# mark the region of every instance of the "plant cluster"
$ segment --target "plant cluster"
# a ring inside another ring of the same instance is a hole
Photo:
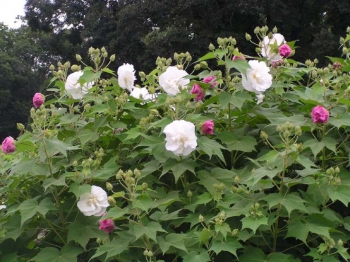
[[[72,65],[68,62],[50,67],[55,73],[46,95],[34,94],[31,112],[32,123],[27,127],[17,124],[21,134],[17,139],[9,137],[3,141],[0,165],[0,176],[2,204],[0,208],[0,261],[185,261],[238,261],[242,262],[259,261],[277,262],[317,261],[322,262],[345,261],[350,259],[347,246],[350,239],[350,217],[347,208],[350,198],[349,156],[350,152],[350,88],[350,63],[349,56],[350,34],[341,40],[344,58],[329,57],[331,64],[324,68],[317,68],[317,60],[301,63],[290,58],[295,52],[294,42],[287,42],[275,27],[271,32],[266,26],[254,29],[255,39],[247,33],[246,39],[256,45],[257,57],[249,57],[239,52],[236,41],[233,37],[217,39],[217,44],[209,44],[209,52],[194,62],[190,53],[175,53],[174,59],[157,57],[155,69],[149,73],[138,71],[139,83],[133,64],[122,64],[116,74],[107,66],[115,60],[115,55],[109,56],[105,48],[90,48],[88,53],[93,66],[86,65],[79,54],[76,58],[82,65]]]

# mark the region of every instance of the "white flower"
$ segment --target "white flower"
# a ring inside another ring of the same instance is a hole
[[[135,79],[136,81],[134,66],[130,64],[126,64],[124,63],[123,65],[119,67],[117,71],[118,77],[118,83],[121,88],[129,90],[130,92],[133,90],[134,84]]]
[[[0,210],[5,209],[6,209],[6,205],[0,205]]]
[[[86,216],[101,216],[104,212],[105,214],[106,209],[109,205],[107,197],[107,193],[100,187],[96,186],[92,186],[91,189],[91,193],[85,193],[81,195],[79,200],[77,203],[77,205],[81,212]]]
[[[189,155],[193,151],[194,151],[197,146],[197,138],[195,134],[195,127],[193,123],[183,120],[176,120],[166,126],[163,131],[166,135],[166,144],[165,146],[168,151],[172,151],[176,155],[181,156],[185,156]]]
[[[265,36],[262,43],[261,54],[262,56],[267,57],[269,61],[274,62],[281,60],[283,57],[279,55],[278,47],[285,43],[286,43],[284,36],[278,33],[274,34],[273,34],[271,39],[267,36]]]
[[[258,104],[262,103],[265,96],[264,94],[257,94],[257,104]]]
[[[188,73],[187,72],[183,70],[179,70],[178,68],[174,66],[169,66],[166,71],[159,76],[159,82],[160,86],[164,89],[164,91],[170,95],[176,96],[175,95],[180,92],[179,88],[184,89],[186,88],[190,81],[189,79],[184,79],[183,77],[188,75]]]
[[[74,98],[72,99],[82,99],[83,97],[93,85],[93,82],[86,83],[82,85],[79,82],[80,77],[83,75],[83,71],[79,71],[73,73],[68,76],[65,84],[65,88],[68,93]]]
[[[270,73],[269,74],[270,69],[267,66],[265,62],[256,60],[252,60],[248,62],[251,68],[247,69],[246,74],[246,76],[242,74],[242,84],[245,89],[252,92],[259,94],[263,92],[269,88],[272,84],[272,77]]]
[[[148,88],[139,88],[135,87],[130,94],[132,96],[138,99],[143,100],[151,100],[155,98],[156,96],[156,94],[150,95],[147,89]]]

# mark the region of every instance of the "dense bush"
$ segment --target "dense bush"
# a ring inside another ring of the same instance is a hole
[[[0,261],[123,261],[270,261],[347,261],[350,257],[346,248],[350,237],[350,216],[347,208],[350,198],[349,153],[350,66],[347,47],[350,35],[342,40],[344,58],[330,58],[331,65],[325,68],[317,68],[317,61],[298,62],[289,57],[295,52],[293,42],[286,43],[282,35],[263,27],[255,29],[255,39],[247,34],[246,38],[251,42],[256,41],[258,58],[246,57],[238,51],[235,38],[219,38],[216,46],[210,43],[209,52],[193,63],[190,53],[175,54],[173,59],[157,58],[157,68],[150,73],[138,72],[142,88],[134,86],[135,78],[133,65],[125,64],[118,69],[117,75],[107,67],[114,59],[114,55],[108,59],[107,50],[90,48],[89,53],[93,66],[89,67],[77,57],[84,67],[82,72],[79,65],[59,64],[52,80],[45,99],[36,93],[31,114],[32,124],[26,128],[19,124],[20,136],[15,140],[8,138],[3,142],[0,165],[2,202],[0,221]],[[195,71],[188,75],[186,71],[192,65]],[[210,69],[208,65],[215,64],[215,70]]]

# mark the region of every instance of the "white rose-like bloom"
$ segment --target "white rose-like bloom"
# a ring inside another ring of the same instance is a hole
[[[269,74],[270,69],[267,66],[265,62],[256,60],[252,60],[248,62],[251,68],[247,69],[246,74],[246,76],[242,74],[242,84],[243,86],[246,90],[260,94],[272,86],[272,77],[270,73]]]
[[[159,76],[159,83],[161,87],[162,87],[167,94],[175,96],[176,94],[180,92],[179,88],[184,89],[186,89],[190,81],[189,79],[184,79],[183,77],[189,75],[186,71],[178,69],[176,66],[169,66],[166,71]]]
[[[151,100],[153,97],[153,95],[149,94],[148,90],[146,89],[148,88],[139,88],[135,87],[130,94],[132,96],[138,99],[145,100]]]
[[[106,210],[106,209],[109,205],[107,197],[107,193],[100,187],[96,186],[92,186],[91,188],[91,192],[89,193],[85,193],[81,195],[79,200],[77,203],[77,205],[80,211],[86,216],[100,216],[107,211]]]
[[[6,205],[0,205],[0,210],[5,209],[6,209]]]
[[[79,71],[73,73],[68,76],[65,85],[65,89],[73,98],[74,99],[82,99],[83,97],[93,85],[94,84],[93,82],[85,83],[82,86],[79,82],[80,77],[83,75],[83,71]]]
[[[274,51],[272,47],[271,49],[271,45],[277,45],[277,48],[286,42],[283,35],[279,34],[280,33],[274,33],[271,39],[267,36],[264,37],[262,44],[261,51],[261,55],[268,58],[269,61],[274,62],[281,60],[283,57],[280,56],[279,53],[278,49]]]
[[[165,146],[168,151],[172,151],[176,155],[181,156],[185,156],[189,155],[193,151],[194,151],[197,146],[197,138],[195,134],[195,127],[193,123],[183,120],[176,120],[166,126],[162,132],[166,134],[166,144]]]
[[[117,71],[118,77],[118,83],[121,88],[129,90],[130,92],[133,90],[134,84],[135,79],[136,81],[134,66],[130,64],[127,63],[127,64],[124,63],[123,65],[119,67]]]

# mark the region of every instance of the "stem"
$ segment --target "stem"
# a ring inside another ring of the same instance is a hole
[[[229,126],[229,131],[232,132],[231,120],[231,116],[230,103],[228,103],[228,116],[229,124],[228,122]]]

